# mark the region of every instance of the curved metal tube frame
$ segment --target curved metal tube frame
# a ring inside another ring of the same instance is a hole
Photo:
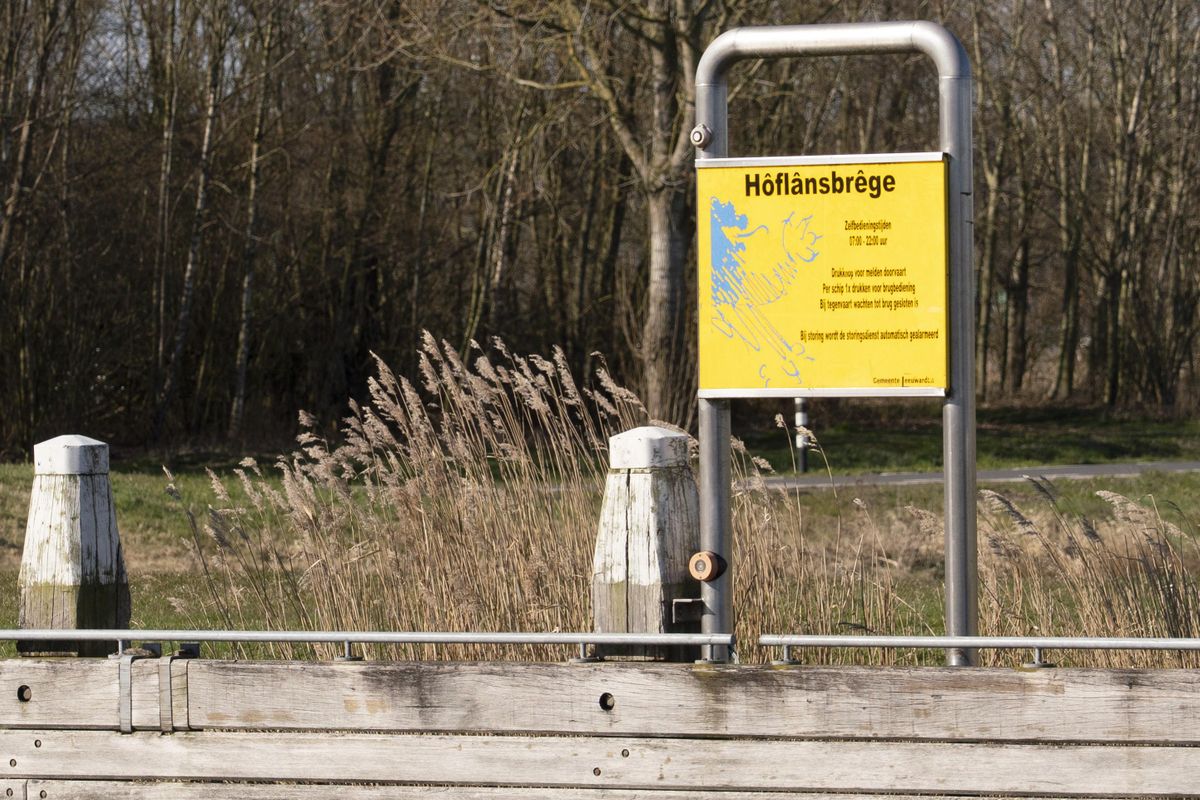
[[[744,28],[724,32],[709,45],[699,63],[696,76],[698,160],[728,156],[727,89],[726,74],[732,65],[744,59],[920,52],[932,59],[939,74],[939,146],[949,156],[948,181],[950,284],[949,294],[950,386],[943,406],[945,485],[946,630],[950,636],[971,636],[977,632],[975,477],[974,332],[975,325],[972,232],[972,77],[967,55],[960,42],[946,29],[928,21]],[[720,554],[731,566],[720,580],[701,586],[704,603],[703,633],[733,631],[730,520],[729,401],[700,399],[701,548]],[[971,649],[955,645],[947,651],[948,664],[971,665],[976,661]],[[724,661],[724,652],[714,646],[709,657]]]

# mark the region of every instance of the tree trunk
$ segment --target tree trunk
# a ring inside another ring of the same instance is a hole
[[[48,2],[41,8],[37,42],[37,57],[18,137],[7,197],[0,218],[0,277],[4,272],[9,257],[16,223],[23,210],[29,184],[29,163],[33,142],[33,129],[41,113],[42,97],[45,87],[50,59],[60,23],[58,1]]]
[[[1122,333],[1121,318],[1122,297],[1124,293],[1124,269],[1117,269],[1105,276],[1105,332],[1106,336],[1105,351],[1106,355],[1104,393],[1105,403],[1110,407],[1115,407],[1119,399],[1121,368],[1121,337]]]
[[[1000,81],[993,82],[986,71],[988,62],[983,56],[983,44],[988,35],[983,29],[982,9],[977,5],[972,7],[972,40],[974,57],[981,87],[976,93],[975,113],[981,120],[994,114],[998,117],[995,125],[980,125],[978,131],[978,155],[986,189],[984,211],[977,227],[980,245],[977,278],[976,318],[978,322],[975,341],[976,389],[981,401],[986,400],[988,393],[988,379],[994,298],[993,289],[996,282],[1000,220],[1001,183],[1008,173],[1007,163],[1010,122],[1011,95],[1003,91],[1004,83]],[[1016,53],[1017,47],[1010,47],[1010,52]],[[1008,67],[1010,72],[1012,66],[1010,57]]]
[[[1052,397],[1060,399],[1068,398],[1074,393],[1076,382],[1076,362],[1080,333],[1081,248],[1090,205],[1088,187],[1091,166],[1090,160],[1093,131],[1093,104],[1089,103],[1082,120],[1068,120],[1067,71],[1060,42],[1061,32],[1052,0],[1043,0],[1049,33],[1047,41],[1051,61],[1054,92],[1052,98],[1055,139],[1054,160],[1059,183],[1057,202],[1058,254],[1062,261],[1063,285],[1060,306],[1062,316],[1059,328],[1059,361]],[[1083,95],[1090,96],[1094,79],[1095,27],[1089,29],[1083,50],[1083,63],[1077,68],[1084,78]],[[1078,164],[1071,162],[1074,153],[1078,154]]]
[[[995,268],[998,233],[998,210],[1000,193],[999,176],[1006,169],[1003,156],[1004,145],[1000,142],[994,169],[985,164],[983,171],[988,192],[982,222],[982,243],[979,262],[978,291],[978,328],[976,336],[976,385],[980,400],[986,400],[988,391],[988,361],[993,309],[992,289],[995,282]]]
[[[6,77],[13,83],[24,80],[28,87],[14,151],[11,155],[10,177],[7,196],[0,211],[0,278],[7,292],[6,315],[15,328],[11,342],[17,351],[14,373],[6,376],[16,388],[5,415],[16,422],[7,425],[24,446],[31,442],[36,417],[34,384],[35,334],[31,329],[32,318],[37,312],[31,301],[31,270],[37,267],[28,246],[18,252],[13,247],[19,228],[28,234],[28,227],[19,225],[43,173],[31,165],[35,133],[44,113],[42,106],[56,41],[60,32],[62,10],[56,0],[33,7],[25,12],[34,16],[32,29],[23,31],[34,36],[36,58],[30,74],[21,76],[19,63],[5,64]],[[20,57],[20,32],[10,39],[11,55]],[[15,86],[10,85],[6,106],[15,98]],[[8,17],[19,17],[10,7]],[[9,274],[13,262],[16,266],[15,274]]]
[[[642,333],[642,349],[646,390],[644,402],[652,418],[666,419],[672,404],[673,378],[676,372],[673,368],[679,355],[677,330],[683,269],[684,245],[676,208],[679,204],[678,191],[664,187],[648,193],[646,198],[649,227],[649,274],[644,325]]]
[[[514,196],[519,153],[515,145],[506,151],[501,165],[497,215],[494,233],[490,244],[488,262],[488,286],[486,324],[486,333],[498,336],[505,314],[512,312],[508,288],[509,279],[505,272],[512,254],[512,235],[514,208]],[[522,115],[518,115],[518,126]]]
[[[175,46],[177,15],[177,2],[171,0],[165,37],[165,53],[163,65],[161,156],[156,215],[155,269],[157,280],[155,291],[155,301],[157,316],[155,376],[157,381],[165,366],[167,332],[166,311],[166,280],[170,235],[170,196],[178,89],[175,68]]]
[[[1060,306],[1062,315],[1059,328],[1059,356],[1055,382],[1052,397],[1059,399],[1067,399],[1073,394],[1075,383],[1075,367],[1079,338],[1079,311],[1078,262],[1077,258],[1066,258],[1063,265],[1063,282],[1062,297]]]
[[[1008,316],[1009,325],[1007,363],[1008,386],[1013,394],[1019,393],[1023,388],[1027,364],[1028,341],[1027,336],[1030,244],[1028,237],[1023,234],[1017,249],[1012,277],[1008,294],[1011,311]]]
[[[270,68],[274,31],[274,12],[272,11],[262,38],[263,70],[259,83],[259,94],[252,137],[247,194],[247,215],[242,258],[244,269],[241,297],[241,309],[235,367],[235,385],[228,426],[228,439],[236,439],[240,434],[244,415],[247,375],[253,319],[253,294],[257,249],[257,204],[261,167],[261,151],[265,132],[268,101],[268,72]]]
[[[180,366],[189,334],[195,290],[196,273],[201,256],[208,210],[208,184],[210,177],[214,129],[220,98],[222,70],[224,59],[226,33],[223,20],[216,22],[209,34],[214,37],[210,58],[206,103],[205,123],[200,151],[194,215],[172,347],[166,367],[151,430],[151,437],[155,442],[161,437],[170,407],[176,393]]]

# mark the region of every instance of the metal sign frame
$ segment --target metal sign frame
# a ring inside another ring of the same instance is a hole
[[[950,637],[977,635],[977,570],[975,502],[974,281],[972,234],[972,76],[967,54],[958,39],[941,25],[925,21],[735,28],[718,36],[705,51],[696,70],[696,125],[691,136],[699,161],[728,157],[728,69],[744,59],[902,53],[923,53],[935,63],[939,78],[939,148],[948,155],[949,312],[949,388],[943,404],[943,442],[945,481],[946,632]],[[731,473],[729,400],[699,398],[701,549],[717,553],[730,565],[718,579],[702,584],[703,614],[700,627],[704,633],[730,633],[733,629],[733,572],[730,501]],[[968,666],[976,662],[974,650],[954,646],[946,651],[949,665]],[[714,644],[705,648],[708,659],[728,661],[729,648]]]

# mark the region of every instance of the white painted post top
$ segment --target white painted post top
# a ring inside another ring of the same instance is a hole
[[[688,465],[688,438],[686,434],[655,426],[642,426],[610,437],[610,469],[640,469],[660,467],[676,467]]]
[[[74,475],[107,474],[109,470],[109,448],[106,443],[81,435],[63,435],[34,445],[35,473],[39,475]]]

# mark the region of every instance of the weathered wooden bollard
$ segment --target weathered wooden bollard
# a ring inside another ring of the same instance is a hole
[[[605,489],[593,565],[592,596],[594,627],[597,632],[659,633],[699,631],[699,583],[689,575],[688,560],[699,544],[699,508],[697,488],[689,463],[687,435],[659,427],[641,427],[610,437],[610,466]],[[597,648],[597,655],[621,655],[681,661],[697,658],[697,648],[605,648]]]
[[[82,436],[73,435],[54,438],[34,446],[35,473],[19,578],[20,596],[19,623],[20,628],[128,628],[130,597],[108,473],[108,444]],[[21,654],[106,655],[114,650],[114,643],[67,642],[63,643],[20,641],[17,648]]]

